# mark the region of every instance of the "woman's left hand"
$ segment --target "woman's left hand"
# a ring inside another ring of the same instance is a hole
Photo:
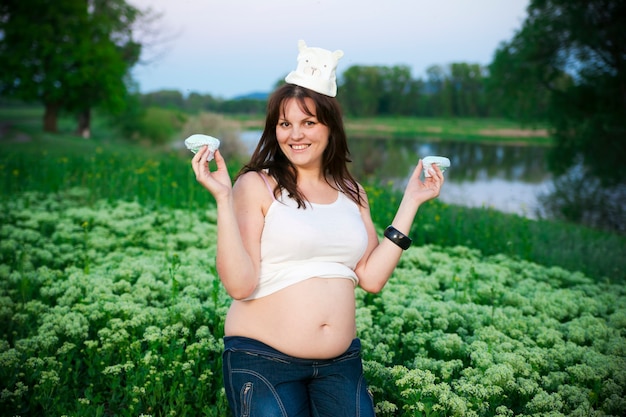
[[[439,167],[435,164],[431,165],[430,172],[430,177],[425,177],[422,182],[421,175],[423,168],[422,160],[420,159],[407,184],[404,194],[405,198],[410,198],[418,204],[428,201],[439,196],[441,188],[444,182],[444,176]]]

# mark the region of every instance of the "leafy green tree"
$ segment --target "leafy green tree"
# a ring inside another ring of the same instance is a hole
[[[432,110],[432,116],[440,116],[449,117],[453,115],[452,96],[450,93],[450,81],[444,68],[439,65],[433,65],[426,69],[427,77],[427,90],[430,97],[430,106]]]
[[[217,108],[220,113],[241,114],[264,114],[266,107],[266,101],[258,99],[250,98],[243,98],[237,99],[225,100],[220,102]]]
[[[384,68],[382,72],[385,80],[384,85],[383,99],[379,111],[381,114],[394,115],[417,115],[419,97],[421,93],[421,83],[411,77],[411,69],[407,66],[394,66],[390,68]]]
[[[422,82],[412,79],[410,67],[404,66],[395,66],[391,67],[379,66],[352,66],[342,73],[340,84],[341,93],[339,97],[346,112],[354,116],[365,117],[380,115],[412,115],[417,114],[419,97],[421,93]]]
[[[177,90],[160,90],[142,95],[142,103],[148,107],[152,106],[173,109],[183,109],[185,106],[185,99],[182,93]]]
[[[509,113],[525,121],[533,121],[545,114],[556,141],[556,146],[550,157],[550,164],[557,175],[582,162],[589,173],[602,179],[605,185],[621,183],[626,180],[626,165],[623,160],[626,152],[626,0],[531,0],[527,10],[528,16],[520,29],[509,42],[504,43],[499,47],[489,68],[491,91],[495,90]]]
[[[487,112],[484,97],[484,81],[486,70],[478,64],[456,63],[450,64],[450,85],[452,86],[453,96],[452,101],[455,115],[459,117],[476,117],[485,116]]]
[[[342,73],[341,80],[341,94],[339,98],[346,113],[354,116],[365,117],[370,117],[378,114],[380,97],[383,91],[383,85],[384,81],[381,72],[380,67],[370,66],[352,66]]]
[[[215,98],[208,94],[204,95],[196,92],[191,92],[185,101],[185,110],[191,112],[196,113],[204,111],[210,111],[215,112],[218,106],[219,100]]]
[[[89,137],[91,108],[98,107],[112,114],[118,114],[125,108],[129,98],[130,87],[134,85],[130,79],[129,70],[138,62],[142,46],[133,38],[133,25],[141,15],[140,11],[122,0],[90,0],[87,7],[85,31],[87,35],[78,39],[76,59],[76,77],[72,79],[73,84],[68,90],[66,110],[78,115],[78,124],[77,133],[84,137]]]
[[[142,46],[132,38],[133,26],[143,13],[122,0],[59,0],[52,2],[45,0],[4,0],[0,5],[0,59],[3,69],[0,75],[0,95],[15,97],[26,101],[42,103],[45,107],[44,130],[52,132],[57,131],[57,117],[62,110],[79,115],[79,130],[85,134],[89,127],[89,115],[92,108],[99,106],[108,111],[115,112],[123,109],[128,92],[129,69],[137,62]]]
[[[485,89],[486,69],[479,64],[453,63],[446,67],[439,65],[430,66],[426,71],[427,79],[424,88],[424,94],[428,97],[425,101],[427,107],[420,114],[427,116],[460,117],[484,117],[490,114],[490,107],[487,102]]]

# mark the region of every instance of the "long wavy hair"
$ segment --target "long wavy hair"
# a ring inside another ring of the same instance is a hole
[[[284,84],[275,90],[268,100],[265,126],[261,137],[249,161],[237,174],[237,178],[243,174],[252,171],[258,172],[264,170],[277,181],[277,185],[274,191],[275,196],[279,196],[283,190],[287,190],[289,197],[295,199],[300,207],[306,208],[306,199],[297,187],[297,170],[281,150],[276,135],[276,129],[280,115],[284,114],[286,103],[289,99],[295,99],[306,114],[316,117],[318,121],[329,128],[329,138],[328,145],[323,154],[322,169],[330,186],[345,194],[358,205],[364,204],[357,182],[348,170],[347,163],[351,162],[346,135],[343,123],[341,107],[336,99],[293,84]],[[305,101],[308,97],[315,103],[315,108],[308,108]]]

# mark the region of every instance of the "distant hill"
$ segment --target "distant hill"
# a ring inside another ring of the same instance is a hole
[[[233,100],[251,99],[254,100],[267,100],[269,93],[265,92],[254,92],[234,97]]]

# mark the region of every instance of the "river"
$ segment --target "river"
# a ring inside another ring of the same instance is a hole
[[[372,139],[354,139],[349,142],[352,160],[350,170],[361,183],[372,182],[380,186],[388,186],[402,188],[420,158],[430,155],[446,156],[451,160],[451,167],[445,172],[446,182],[439,198],[446,203],[471,207],[488,207],[507,213],[513,213],[531,218],[545,216],[538,199],[539,195],[548,191],[551,185],[551,176],[546,165],[546,153],[548,148],[540,146],[488,144],[467,142],[435,142],[420,138],[410,140]],[[260,136],[261,131],[251,131],[242,133],[241,138],[251,153]]]

